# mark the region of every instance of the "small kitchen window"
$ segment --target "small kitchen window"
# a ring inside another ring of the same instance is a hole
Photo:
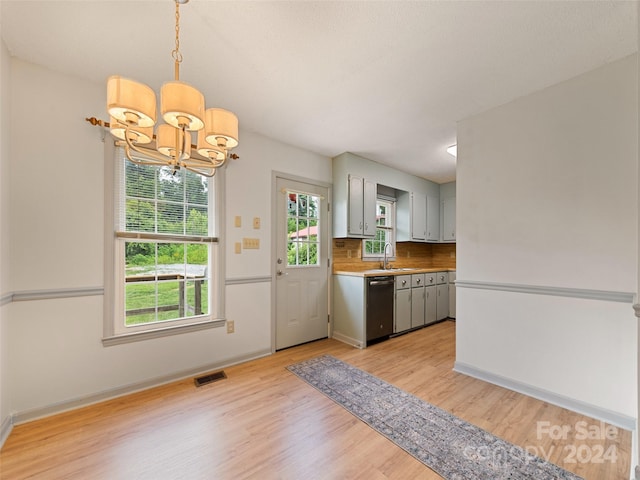
[[[390,245],[387,249],[387,259],[395,257],[395,237],[396,223],[395,219],[396,209],[396,199],[378,196],[376,203],[376,232],[373,239],[367,239],[363,240],[362,251],[362,258],[372,260],[383,259],[385,247],[388,243]]]

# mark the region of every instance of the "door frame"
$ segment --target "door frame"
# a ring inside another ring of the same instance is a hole
[[[329,339],[333,331],[332,292],[332,276],[333,258],[332,254],[333,236],[333,187],[332,183],[295,175],[279,171],[272,171],[271,194],[271,353],[276,353],[276,328],[277,320],[276,316],[277,312],[276,278],[277,274],[276,262],[277,258],[277,196],[280,192],[277,191],[277,182],[278,178],[290,181],[306,183],[322,187],[327,188],[327,203],[328,207],[327,218],[327,255],[329,264],[327,270],[327,310],[329,315],[328,332]]]

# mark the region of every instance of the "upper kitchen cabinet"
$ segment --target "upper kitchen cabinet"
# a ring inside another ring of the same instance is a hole
[[[426,199],[426,240],[430,242],[436,242],[440,240],[440,207],[439,196],[428,195]]]
[[[425,241],[427,237],[427,195],[420,193],[414,191],[411,195],[411,237],[413,241]]]
[[[441,185],[441,220],[442,242],[456,242],[456,184],[452,182],[450,183]]]
[[[440,241],[440,205],[439,196],[435,194],[428,194],[417,192],[401,192],[398,197],[397,212],[398,241],[427,242],[436,242]]]
[[[403,192],[398,193],[396,213],[397,223],[397,241],[403,241],[424,242],[426,238],[427,221],[426,214],[426,195],[418,192]]]
[[[440,185],[364,158],[346,151],[333,159],[333,203],[331,209],[333,216],[333,237],[338,238],[371,238],[375,236],[376,224],[376,202],[378,194],[396,199],[397,241],[429,242],[448,241],[443,234],[443,208],[441,201],[455,196],[455,183]]]
[[[348,237],[374,237],[376,230],[376,209],[377,187],[376,183],[354,175],[349,175],[348,196]]]

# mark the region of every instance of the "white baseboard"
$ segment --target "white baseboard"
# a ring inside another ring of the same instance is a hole
[[[16,412],[11,417],[10,425],[23,423],[31,421],[115,398],[198,375],[207,372],[217,370],[271,355],[271,350],[264,350],[227,360],[223,363],[211,364],[180,372],[114,388],[42,407]],[[4,433],[5,426],[3,421],[2,428]]]
[[[574,399],[543,389],[507,378],[490,372],[485,371],[464,363],[455,361],[453,371],[464,374],[508,389],[573,411],[633,432],[636,427],[636,418],[632,417]]]
[[[9,415],[9,416],[5,417],[0,425],[0,449],[2,448],[5,442],[12,430],[14,422],[13,416]]]
[[[331,337],[342,342],[358,348],[363,349],[365,346],[361,341],[357,340],[346,335],[342,334],[339,332],[334,331]]]

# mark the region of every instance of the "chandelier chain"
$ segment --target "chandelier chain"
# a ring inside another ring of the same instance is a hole
[[[179,80],[179,68],[182,61],[183,57],[180,51],[180,40],[179,36],[180,32],[180,20],[179,3],[177,0],[175,3],[176,7],[175,18],[176,21],[175,26],[175,48],[172,52],[172,57],[175,62],[175,80]]]

